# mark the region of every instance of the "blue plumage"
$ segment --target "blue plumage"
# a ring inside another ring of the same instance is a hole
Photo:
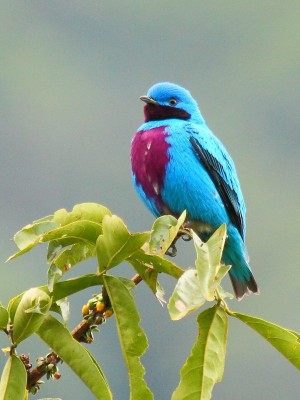
[[[199,110],[197,103],[186,89],[171,83],[159,83],[150,88],[146,96],[140,97],[146,104],[144,110],[145,122],[138,130],[132,142],[131,153],[133,180],[136,190],[142,199],[155,216],[166,214],[180,215],[186,209],[188,223],[200,236],[204,240],[223,223],[227,223],[228,235],[223,255],[223,262],[232,265],[230,275],[236,297],[239,299],[250,292],[259,292],[247,260],[247,254],[244,242],[245,238],[245,204],[233,161],[223,145],[208,128]]]

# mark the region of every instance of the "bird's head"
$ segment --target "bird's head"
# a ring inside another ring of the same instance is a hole
[[[146,96],[142,96],[139,98],[147,104],[144,106],[145,122],[152,121],[170,119],[178,119],[196,121],[199,123],[203,120],[196,101],[194,100],[189,91],[175,84],[167,82],[156,84],[149,89]]]

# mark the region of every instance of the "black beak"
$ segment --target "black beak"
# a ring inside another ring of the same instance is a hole
[[[149,104],[157,104],[157,101],[156,101],[152,98],[148,96],[144,96],[146,95],[142,96],[141,95],[140,100],[141,100],[146,103]]]

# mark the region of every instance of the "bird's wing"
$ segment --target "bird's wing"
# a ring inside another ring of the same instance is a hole
[[[222,144],[207,128],[207,132],[203,132],[193,129],[192,135],[190,137],[190,142],[194,152],[199,161],[203,164],[215,185],[222,200],[226,208],[229,217],[232,222],[237,228],[243,239],[245,235],[245,214],[246,208],[235,168],[233,161]]]

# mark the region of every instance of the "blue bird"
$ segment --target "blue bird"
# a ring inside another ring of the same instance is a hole
[[[232,267],[229,272],[235,295],[238,300],[251,292],[258,293],[258,288],[248,263],[245,242],[245,204],[233,160],[217,137],[212,133],[206,124],[195,101],[189,91],[175,84],[166,82],[156,84],[150,88],[146,96],[139,97],[145,103],[144,110],[145,123],[141,125],[132,141],[131,150],[132,178],[137,192],[146,205],[156,217],[166,214],[170,214],[178,217],[185,209],[187,213],[187,224],[205,241],[223,223],[227,224],[227,238],[224,249],[222,261]]]

